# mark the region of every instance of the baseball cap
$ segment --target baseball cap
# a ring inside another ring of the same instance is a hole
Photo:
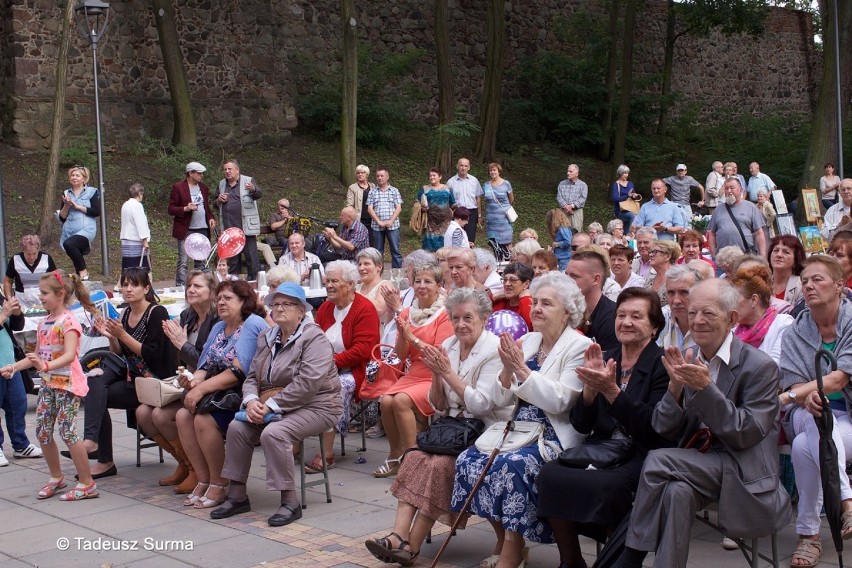
[[[263,302],[268,306],[272,303],[276,295],[282,295],[290,297],[299,301],[304,306],[307,311],[311,311],[312,307],[306,300],[306,295],[304,289],[298,284],[291,282],[284,282],[277,287],[274,291],[266,295]]]
[[[685,164],[681,163],[676,166],[676,171],[685,170],[687,170],[687,168]]]
[[[191,162],[186,165],[186,172],[189,173],[195,171],[201,173],[205,172],[206,170],[205,166],[198,162]]]

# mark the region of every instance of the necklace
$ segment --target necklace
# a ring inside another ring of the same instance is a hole
[[[626,369],[622,369],[621,374],[620,388],[622,391],[626,390],[630,377],[632,373],[633,367]]]
[[[540,348],[537,353],[536,357],[539,364],[540,364],[545,361],[547,357],[549,354],[549,352],[545,353],[543,349],[544,348]]]

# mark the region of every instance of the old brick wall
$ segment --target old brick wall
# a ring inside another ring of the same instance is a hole
[[[278,140],[296,126],[295,98],[310,91],[314,81],[303,73],[305,60],[325,73],[334,74],[339,67],[340,47],[339,3],[332,0],[174,0],[201,143],[209,147]],[[712,36],[706,39],[682,38],[675,55],[673,89],[705,120],[711,120],[718,109],[734,108],[746,113],[810,112],[819,68],[808,17],[802,13],[773,8],[763,38]],[[146,136],[170,137],[172,125],[171,104],[149,1],[142,0],[115,1],[109,36],[100,49],[102,117],[106,144],[119,144]],[[0,115],[3,138],[27,149],[46,147],[50,124],[61,2],[46,0],[0,0],[0,86]],[[432,3],[419,0],[359,0],[359,37],[378,53],[420,48],[427,51],[411,78],[424,97],[411,105],[413,119],[434,120],[437,91],[432,34]],[[484,73],[485,43],[484,3],[474,0],[450,0],[450,45],[457,101],[475,117]],[[508,0],[505,68],[515,66],[526,54],[557,44],[552,24],[557,16],[568,18],[590,4],[584,0]],[[84,38],[75,35],[71,49],[66,127],[67,135],[85,135],[94,129],[91,52]],[[666,0],[650,0],[640,15],[637,31],[636,71],[639,76],[658,74],[662,66]],[[511,95],[515,86],[507,81],[504,92]]]

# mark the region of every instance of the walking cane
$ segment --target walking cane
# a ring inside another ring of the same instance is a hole
[[[470,506],[489,469],[502,447],[510,432],[514,430],[514,415],[512,420],[508,420],[502,436],[499,442],[492,451],[485,465],[481,474],[473,486],[469,495],[458,514],[444,542],[439,550],[429,568],[435,568],[441,556],[447,547],[456,530],[461,523],[467,510]]]

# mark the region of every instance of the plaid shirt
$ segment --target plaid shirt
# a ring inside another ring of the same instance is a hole
[[[557,190],[557,200],[560,207],[564,207],[567,203],[573,205],[575,209],[580,209],[584,207],[588,193],[588,187],[586,183],[579,179],[572,181],[566,179],[559,183]]]
[[[345,260],[355,260],[358,253],[369,246],[369,242],[368,231],[365,225],[356,219],[353,223],[351,227],[347,229],[345,225],[341,225],[340,238],[354,245],[355,248],[351,251],[344,248],[341,249],[341,258]]]
[[[368,207],[372,206],[373,210],[382,221],[388,220],[392,217],[397,205],[401,205],[403,201],[398,189],[392,186],[389,186],[384,190],[378,187],[374,190],[370,192],[367,202]],[[398,215],[392,226],[387,230],[397,230],[400,226]],[[371,229],[378,231],[382,230],[374,219],[371,223]]]

